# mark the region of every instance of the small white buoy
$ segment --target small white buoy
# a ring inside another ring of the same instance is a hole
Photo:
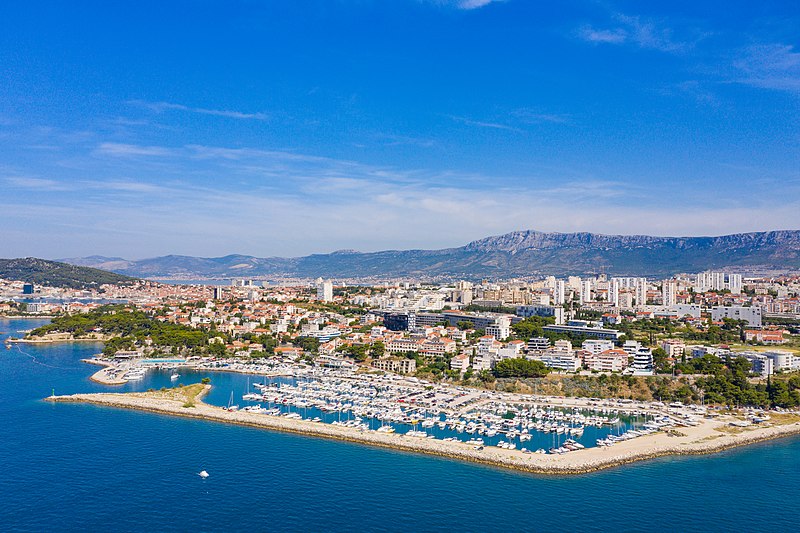
[[[198,474],[201,478],[205,479],[205,478],[209,477],[209,475],[207,471],[203,470]]]

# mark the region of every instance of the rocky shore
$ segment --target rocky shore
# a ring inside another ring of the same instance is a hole
[[[618,443],[610,447],[595,447],[560,455],[524,454],[520,451],[489,447],[481,449],[462,443],[359,430],[352,428],[241,411],[230,411],[203,403],[200,394],[189,406],[184,400],[157,397],[157,393],[110,393],[81,394],[47,397],[46,401],[85,403],[255,427],[278,431],[352,442],[410,452],[421,453],[539,474],[582,474],[661,456],[709,454],[735,447],[792,435],[800,434],[800,422],[793,420],[787,423],[747,428],[734,428],[725,420],[704,420],[696,427],[681,428],[676,432],[662,432]]]

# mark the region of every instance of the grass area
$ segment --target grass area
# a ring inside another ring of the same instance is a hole
[[[757,429],[763,426],[755,425],[756,424],[749,426],[745,427],[733,426],[723,426],[716,429],[717,431],[729,434],[739,434]]]
[[[800,422],[800,415],[788,413],[770,413],[770,422],[776,425],[785,425]]]
[[[145,393],[135,393],[138,395],[149,398],[162,399],[183,402],[183,407],[188,408],[194,407],[198,396],[204,391],[205,385],[200,383],[184,386],[180,386],[173,388],[163,388],[159,390],[150,390]]]
[[[786,351],[796,353],[794,354],[800,353],[800,348],[790,345],[782,345],[768,346],[756,345],[734,344],[730,345],[731,350],[735,352],[744,351],[766,352],[773,351]]]

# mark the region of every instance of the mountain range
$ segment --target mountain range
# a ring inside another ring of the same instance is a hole
[[[231,255],[213,258],[172,255],[132,261],[117,257],[96,256],[62,259],[66,263],[107,270],[134,277],[173,279],[276,277],[314,278],[319,276],[336,278],[441,277],[472,279],[485,277],[504,278],[550,274],[558,276],[600,273],[622,276],[665,276],[683,272],[697,272],[710,269],[730,269],[740,271],[800,271],[800,230],[745,233],[713,237],[659,237],[639,235],[607,235],[588,233],[547,233],[528,230],[480,239],[460,247],[436,250],[392,250],[364,253],[349,250],[291,258],[274,257],[262,258],[246,255]]]

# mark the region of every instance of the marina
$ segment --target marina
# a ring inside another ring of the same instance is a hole
[[[230,385],[215,387],[207,399],[208,403],[227,409],[349,428],[361,431],[370,431],[467,444],[476,448],[496,447],[526,454],[561,454],[597,447],[605,447],[661,431],[697,424],[697,419],[705,414],[705,408],[632,403],[616,400],[540,397],[429,383],[423,380],[398,376],[357,373],[347,370],[316,368],[286,363],[251,364],[166,360],[145,365],[124,363],[111,369],[110,379],[139,382],[150,372],[169,376],[170,386],[175,386],[178,367],[185,382],[198,382],[206,376],[215,384],[221,372],[239,377],[229,377]]]

